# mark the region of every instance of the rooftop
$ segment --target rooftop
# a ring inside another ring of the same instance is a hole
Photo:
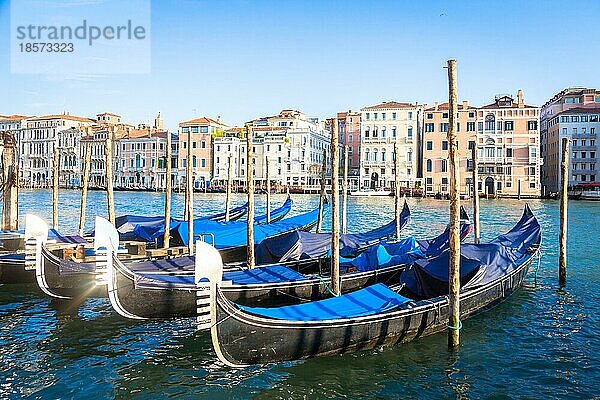
[[[202,117],[191,120],[182,122],[179,125],[180,127],[183,126],[198,124],[210,124],[222,126],[226,126],[226,125],[218,121],[208,117]]]
[[[54,115],[49,115],[31,118],[29,121],[40,121],[45,120],[62,119],[80,122],[92,123],[96,123],[96,121],[92,119],[84,117],[75,116],[67,114],[56,114]]]
[[[596,113],[600,113],[600,103],[588,103],[590,104],[585,104],[580,106],[563,111],[555,115],[570,114],[575,114]]]
[[[449,109],[449,105],[448,101],[443,103],[437,105],[437,111],[447,110]],[[465,108],[463,103],[459,103],[458,105],[458,109],[460,110],[467,109],[476,109],[476,107],[469,105]],[[425,111],[436,111],[436,106],[434,105],[435,106],[425,109]]]
[[[369,106],[360,109],[364,111],[369,110],[378,110],[395,109],[412,108],[416,107],[416,104],[401,102],[391,101],[387,101],[389,102],[383,102],[377,105]]]

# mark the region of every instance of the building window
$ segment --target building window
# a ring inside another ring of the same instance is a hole
[[[426,144],[426,150],[430,150],[429,151],[433,150],[433,141],[427,141]]]
[[[204,168],[206,167],[206,159],[202,158],[201,161],[201,167]]]
[[[192,133],[197,133],[199,132],[199,128],[197,127],[192,127],[191,129]]]
[[[434,132],[434,123],[426,123],[425,126],[425,132]]]
[[[204,148],[202,149],[206,148],[206,141],[202,140],[204,141],[201,141],[201,148]]]
[[[366,113],[365,115],[366,119],[365,117],[366,120],[370,120],[370,113]]]
[[[201,133],[208,133],[208,128],[207,126],[203,126],[202,128],[201,126]]]
[[[183,127],[182,129],[182,133],[189,133],[189,127]]]
[[[473,141],[469,141],[468,144],[468,149],[471,150],[472,150],[475,144],[475,142]]]
[[[506,151],[506,157],[513,157],[513,149],[511,148],[507,148]]]
[[[197,142],[195,141],[192,142],[192,147],[193,149],[197,148]]]
[[[433,113],[428,113],[427,115],[427,119],[433,119]]]
[[[392,114],[392,120],[396,120],[397,114],[398,113],[394,112]]]
[[[538,125],[536,120],[530,120],[532,121],[528,121],[528,130],[537,130],[537,125]]]
[[[193,168],[196,168],[197,164],[197,160],[196,156],[193,156],[192,158],[193,162],[192,164]]]
[[[447,172],[447,161],[446,159],[442,159],[441,162],[441,172]]]
[[[427,159],[426,162],[426,171],[428,172],[432,172],[432,161],[431,159]]]
[[[514,129],[514,121],[505,121],[504,124],[504,130],[507,131],[513,131]]]
[[[413,128],[411,127],[408,128],[407,136],[409,140],[412,140],[413,136]]]
[[[377,120],[378,118],[378,113],[373,113],[374,120]]]
[[[529,175],[534,176],[536,172],[536,168],[534,167],[529,167]]]
[[[382,120],[386,120],[386,113],[382,113]]]
[[[467,132],[470,132],[475,131],[475,122],[467,122]]]
[[[442,150],[448,150],[448,144],[447,140],[442,140]]]
[[[392,137],[395,138],[396,136],[396,127],[392,127]]]
[[[413,112],[410,112],[409,110],[408,115],[408,120],[412,120],[413,118]]]
[[[447,123],[440,123],[440,131],[443,132],[448,132],[448,130],[449,124]]]
[[[449,113],[445,112],[444,114],[443,112],[443,118],[449,118]]]

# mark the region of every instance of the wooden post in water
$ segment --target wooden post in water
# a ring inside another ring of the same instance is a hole
[[[567,228],[568,206],[568,173],[569,139],[565,137],[562,140],[561,176],[560,199],[560,236],[559,259],[559,285],[564,286],[566,283],[566,277],[567,273],[566,269],[567,263]]]
[[[226,222],[230,221],[230,203],[232,183],[232,172],[233,164],[232,166],[233,157],[229,154],[228,161],[227,183],[226,190],[226,199],[225,216],[225,220]]]
[[[347,219],[348,197],[348,176],[349,146],[344,146],[344,167],[342,185],[342,221],[341,219],[342,234],[347,234]]]
[[[106,161],[105,159],[106,169],[106,188],[107,192],[108,218],[111,224],[115,225],[115,211],[114,198],[113,175],[113,133],[112,129],[108,129],[108,131],[105,149]]]
[[[190,255],[194,254],[194,220],[193,197],[194,181],[192,167],[192,133],[190,128],[188,135],[187,141],[186,180],[186,191],[187,209],[188,231],[188,250]]]
[[[397,141],[394,144],[394,179],[395,183],[394,194],[395,200],[395,220],[396,230],[395,232],[396,236],[397,241],[400,236],[400,192],[399,181],[400,183],[399,176],[399,156],[398,158],[399,151],[399,147]]]
[[[474,236],[474,243],[479,245],[480,239],[480,231],[479,208],[479,200],[478,177],[478,164],[477,143],[474,141],[472,151],[472,161],[473,169],[472,173],[473,187],[473,200],[474,214],[473,218]]]
[[[9,132],[0,133],[3,149],[1,154],[3,167],[2,174],[3,189],[1,194],[2,200],[2,220],[1,229],[6,230],[18,230],[18,166],[16,154],[17,142],[13,135]]]
[[[339,244],[340,235],[339,230],[339,184],[338,180],[339,170],[339,154],[338,141],[337,118],[333,118],[332,122],[331,143],[331,176],[332,200],[331,204],[332,210],[332,232],[331,237],[332,243],[331,252],[332,250],[331,261],[331,276],[332,290],[338,297],[341,293],[341,286],[339,264],[340,251]]]
[[[270,165],[268,155],[267,156],[266,160],[265,158],[266,166],[266,210],[267,224],[271,224],[271,218],[270,213],[271,209],[270,204],[271,203],[270,199],[271,193],[270,194],[271,189],[270,180]]]
[[[448,345],[449,349],[455,349],[459,346],[460,340],[460,329],[461,325],[460,318],[460,199],[458,190],[459,178],[459,163],[456,142],[457,93],[457,85],[456,60],[448,60],[449,100],[449,126],[447,134],[447,138],[449,146],[450,193],[450,231],[449,242],[450,248],[449,271],[449,309],[450,313],[448,327]]]
[[[53,156],[53,177],[52,204],[53,228],[58,230],[58,203],[59,181],[59,171],[60,155],[57,143],[54,143]]]
[[[323,160],[321,170],[320,194],[319,203],[319,209],[317,225],[316,230],[317,233],[321,233],[323,220],[324,208],[326,192],[325,183],[326,172],[327,162],[327,151],[325,147],[323,150]]]
[[[255,267],[254,240],[254,177],[252,161],[254,160],[253,149],[252,130],[248,124],[246,125],[247,147],[246,168],[247,184],[248,206],[247,229],[247,266],[251,269]]]
[[[83,175],[81,183],[81,193],[80,214],[78,234],[82,236],[84,232],[85,218],[87,202],[87,197],[89,177],[90,172],[91,156],[91,142],[87,141],[86,140],[85,144],[83,166]]]
[[[518,200],[521,200],[521,179],[518,179]]]
[[[170,227],[171,209],[172,187],[171,181],[172,163],[172,142],[171,132],[167,132],[166,154],[165,177],[165,204],[164,225],[163,248],[170,248]]]

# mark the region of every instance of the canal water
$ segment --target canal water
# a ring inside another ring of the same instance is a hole
[[[560,290],[557,284],[558,202],[531,200],[529,204],[541,223],[544,233],[540,266],[534,264],[522,289],[507,301],[491,310],[464,322],[461,349],[453,355],[446,351],[446,334],[430,336],[411,343],[351,354],[237,370],[226,368],[217,361],[207,333],[196,333],[192,319],[143,322],[126,320],[117,315],[106,299],[91,299],[77,307],[57,306],[32,286],[0,286],[0,398],[30,399],[103,398],[135,399],[172,398],[248,399],[329,398],[484,398],[497,399],[520,398],[592,398],[600,396],[600,256],[598,248],[600,217],[600,203],[571,201],[569,210],[568,285]],[[425,238],[435,236],[445,227],[448,217],[447,202],[435,200],[408,199],[413,220],[402,234]],[[349,232],[361,232],[393,219],[393,198],[350,198],[348,213]],[[508,229],[518,220],[525,202],[514,200],[481,200],[481,221],[483,240],[490,239]],[[116,192],[115,197],[117,215],[128,213],[160,215],[165,207],[160,193]],[[20,214],[30,212],[51,220],[51,193],[47,191],[22,191],[20,195]],[[78,224],[79,196],[78,191],[60,191],[60,228],[66,233],[74,232]],[[194,203],[197,215],[223,211],[224,194],[196,194]],[[90,192],[87,227],[91,229],[94,215],[107,215],[104,192]],[[294,195],[293,214],[317,207],[318,196]],[[182,215],[183,195],[174,198],[174,216]],[[284,202],[284,195],[274,195],[273,207]],[[257,208],[264,208],[264,196],[257,196]],[[234,197],[235,204],[244,203],[244,195]]]

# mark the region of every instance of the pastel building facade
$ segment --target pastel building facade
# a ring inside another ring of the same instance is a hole
[[[361,113],[350,111],[337,113],[339,141],[340,145],[347,149],[348,153],[348,170],[349,181],[348,185],[350,190],[357,190],[360,186],[359,182],[360,170],[360,146],[361,142],[360,138],[361,126]],[[344,157],[344,153],[340,153],[340,158]],[[343,161],[341,165],[343,166]]]
[[[420,141],[420,152],[423,156],[422,162],[423,192],[425,196],[444,195],[449,194],[449,181],[448,146],[447,135],[449,124],[449,108],[446,102],[424,110],[422,139]],[[472,192],[472,175],[471,150],[477,140],[477,110],[465,101],[458,105],[457,126],[457,134],[459,169],[459,192],[468,195]]]
[[[179,123],[180,130],[178,138],[179,150],[178,154],[179,184],[180,186],[185,184],[188,151],[191,151],[192,161],[192,172],[195,188],[207,188],[210,184],[212,178],[213,164],[212,138],[222,136],[224,131],[229,127],[217,120],[207,117],[203,117]],[[192,146],[188,150],[188,140],[191,134]]]
[[[569,176],[569,185],[577,185],[583,183],[595,182],[600,176],[597,159],[598,152],[597,141],[600,113],[600,90],[589,88],[567,88],[556,94],[541,107],[541,151],[544,161],[542,176],[543,194],[547,195],[558,192],[561,182],[560,170],[562,150],[562,139],[567,137],[570,141]]]
[[[405,188],[413,188],[421,185],[417,175],[418,164],[417,159],[418,139],[422,122],[423,106],[416,104],[391,101],[372,106],[361,108],[360,157],[360,184],[362,188],[392,188],[395,182],[394,173],[394,143],[398,144],[399,169],[398,173],[401,186]]]

